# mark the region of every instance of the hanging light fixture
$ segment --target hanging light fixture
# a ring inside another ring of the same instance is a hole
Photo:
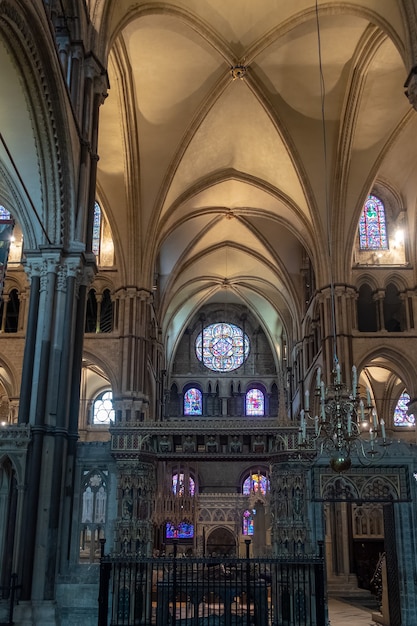
[[[355,366],[352,367],[352,389],[348,387],[342,379],[341,368],[336,356],[332,373],[332,382],[327,387],[321,377],[320,367],[317,372],[315,392],[319,407],[317,414],[311,414],[309,392],[305,391],[305,404],[300,416],[300,424],[298,438],[298,447],[309,449],[314,448],[318,449],[319,454],[330,454],[330,465],[334,471],[339,472],[347,471],[351,466],[351,457],[354,452],[363,464],[368,464],[381,459],[390,443],[387,439],[384,420],[379,420],[374,406],[372,402],[369,387],[366,391],[366,404],[360,395],[357,380],[357,371]],[[309,422],[314,424],[314,430],[308,427]]]
[[[333,277],[333,266],[330,220],[330,207],[328,195],[327,157],[325,115],[325,87],[322,64],[318,4],[317,0],[315,4],[317,31],[320,80],[324,165],[328,255],[330,274],[330,286],[333,341],[333,366],[330,384],[326,385],[321,375],[321,368],[317,372],[315,394],[319,408],[317,414],[311,414],[309,392],[305,391],[305,405],[300,414],[300,424],[298,436],[298,447],[310,450],[316,449],[320,455],[330,454],[330,465],[334,471],[341,472],[348,470],[352,465],[351,455],[356,452],[360,461],[367,464],[380,459],[385,453],[388,444],[386,436],[384,419],[379,421],[376,410],[372,402],[369,387],[366,391],[366,404],[360,396],[356,368],[352,367],[352,389],[342,379],[341,367],[337,355],[336,310],[335,288]]]

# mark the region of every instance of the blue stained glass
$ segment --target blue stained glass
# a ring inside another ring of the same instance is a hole
[[[190,388],[184,395],[184,415],[202,415],[202,393],[199,389],[195,388]]]
[[[250,345],[248,336],[237,325],[226,323],[216,323],[208,326],[198,335],[195,343],[197,358],[209,369],[213,371],[224,372],[232,371],[240,367],[248,357]]]
[[[173,493],[179,496],[185,496],[185,478],[184,473],[175,473],[172,477],[172,489]],[[189,492],[187,495],[194,496],[195,492],[195,482],[193,478],[189,477],[189,484],[188,488]]]
[[[360,248],[367,250],[375,250],[388,249],[388,242],[386,228],[386,224],[385,209],[383,204],[380,199],[373,195],[369,195],[362,212],[359,224],[359,228]]]
[[[409,426],[415,426],[415,419],[414,415],[408,415],[407,413],[408,405],[410,401],[410,397],[408,393],[404,391],[399,398],[396,407],[394,411],[394,426],[398,427]]]
[[[254,516],[257,512],[255,510],[251,511],[247,510],[243,512],[242,529],[242,533],[243,535],[252,536],[254,535]]]
[[[253,492],[256,493],[260,492],[262,495],[266,495],[270,488],[270,482],[264,474],[258,473],[253,473],[248,476],[244,482],[242,491],[244,495],[249,495]]]
[[[258,389],[254,388],[249,390],[246,394],[246,415],[251,416],[264,416],[264,395],[262,391]]]
[[[12,219],[10,212],[4,207],[5,206],[0,205],[0,220],[8,220]]]
[[[172,539],[176,538],[181,539],[189,539],[193,538],[194,534],[194,525],[186,522],[181,522],[177,527],[168,521],[166,524],[166,539]]]
[[[98,203],[96,201],[94,208],[93,228],[92,241],[92,252],[97,256],[99,255],[100,245],[101,216],[101,209]]]

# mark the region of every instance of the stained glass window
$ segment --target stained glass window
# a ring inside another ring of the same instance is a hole
[[[410,397],[406,390],[400,396],[394,411],[394,426],[398,427],[409,426],[415,426],[415,419],[414,415],[408,415],[407,413],[408,405],[410,401]]]
[[[0,220],[8,220],[12,219],[10,212],[4,207],[5,206],[0,205]]]
[[[166,524],[166,539],[189,539],[193,538],[194,534],[194,525],[187,522],[181,522],[177,527],[168,521]]]
[[[256,514],[256,510],[247,510],[243,512],[242,529],[242,534],[247,536],[251,536],[254,535],[254,515]]]
[[[242,329],[233,324],[225,323],[216,323],[208,326],[199,334],[196,340],[196,353],[199,360],[210,370],[220,372],[228,372],[239,368],[244,362],[248,356],[250,347],[249,339]]]
[[[93,405],[93,424],[109,424],[110,420],[114,420],[115,416],[113,405],[113,398],[112,391],[105,391],[97,397]]]
[[[260,389],[254,388],[249,390],[246,394],[246,416],[263,416],[265,409],[265,400],[263,392]]]
[[[101,220],[101,209],[98,203],[95,201],[94,212],[93,223],[92,246],[92,252],[97,256],[99,255],[100,249]]]
[[[179,496],[189,495],[194,497],[195,493],[195,482],[192,477],[188,476],[188,486],[189,492],[187,495],[185,492],[185,478],[184,473],[175,473],[172,477],[172,489],[173,493]]]
[[[360,249],[371,250],[379,250],[388,249],[388,242],[386,228],[385,208],[381,200],[373,195],[369,195],[363,209],[359,224]]]
[[[188,389],[184,395],[184,415],[202,415],[202,393],[199,389],[195,388]]]
[[[251,473],[246,479],[243,484],[243,490],[242,488],[243,495],[249,495],[253,492],[256,493],[260,493],[264,496],[269,490],[270,486],[270,482],[264,474],[260,473]]]

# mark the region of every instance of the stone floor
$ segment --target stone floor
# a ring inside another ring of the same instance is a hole
[[[376,624],[372,619],[372,611],[353,605],[352,603],[344,602],[338,599],[333,598],[329,598],[328,602],[329,610],[329,622],[330,626],[373,626]]]

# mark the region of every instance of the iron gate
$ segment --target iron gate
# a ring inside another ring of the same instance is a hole
[[[322,626],[326,623],[326,614],[324,592],[324,562],[321,554],[317,557],[268,559],[206,558],[143,558],[139,559],[103,557],[101,563],[98,626]]]

